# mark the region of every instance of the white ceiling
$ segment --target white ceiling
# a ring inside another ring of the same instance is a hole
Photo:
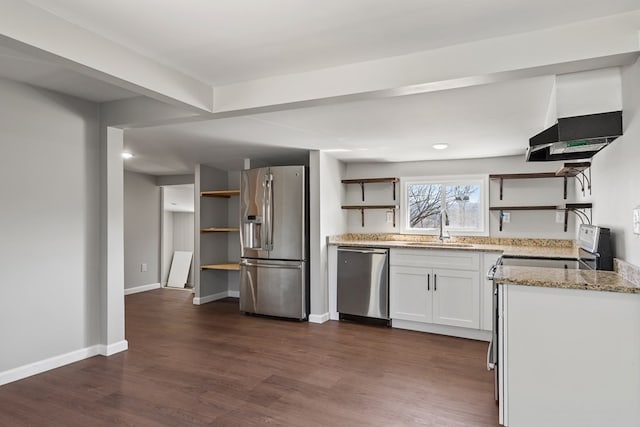
[[[109,39],[154,60],[213,85],[310,70],[392,56],[529,31],[640,9],[639,0],[547,0],[525,1],[501,0],[324,0],[192,0],[177,2],[137,1],[28,0],[63,19]],[[157,175],[191,173],[198,162],[227,170],[240,169],[244,158],[258,159],[263,163],[302,163],[309,150],[332,150],[332,155],[346,161],[401,161],[504,156],[524,153],[530,137],[545,127],[553,94],[554,75],[430,93],[319,106],[238,117],[126,130],[124,147],[136,155],[124,165],[129,170]],[[0,76],[99,102],[133,97],[134,93],[15,50],[0,46]],[[447,142],[450,149],[435,152],[431,144]]]
[[[331,155],[346,161],[407,161],[419,159],[444,159],[485,157],[524,154],[530,136],[542,130],[555,81],[552,77],[542,77],[424,94],[323,106],[186,124],[127,130],[125,134],[126,148],[135,153],[136,157],[128,161],[127,169],[156,174],[165,174],[174,171],[185,173],[192,171],[196,163],[206,163],[222,169],[241,168],[243,158],[267,158],[269,162],[294,161],[306,152],[290,152],[289,149],[312,149],[335,150]],[[438,151],[432,148],[433,143],[449,143],[448,150]]]
[[[29,2],[80,26],[208,83],[215,84],[297,72],[432,49],[477,40],[530,31],[638,9],[638,0],[538,0],[532,1],[494,0],[252,0],[185,0],[181,1],[131,0],[94,1],[80,0],[30,0]]]

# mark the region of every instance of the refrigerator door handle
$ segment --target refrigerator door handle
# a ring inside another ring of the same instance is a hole
[[[273,175],[269,172],[265,177],[265,187],[266,195],[264,200],[266,213],[265,216],[265,225],[266,231],[265,248],[268,252],[273,249],[273,207],[274,209],[273,200]]]
[[[296,265],[278,264],[274,264],[254,263],[246,260],[242,260],[240,264],[241,266],[252,267],[264,268],[283,269],[289,269],[300,270],[302,267],[301,263]]]

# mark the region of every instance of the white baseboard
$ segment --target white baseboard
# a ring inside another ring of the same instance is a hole
[[[124,291],[124,295],[128,295],[143,292],[161,288],[161,284],[159,283],[155,283],[151,284],[143,285],[131,288],[125,288]]]
[[[328,312],[327,313],[319,314],[310,314],[307,320],[311,323],[316,323],[321,324],[327,322],[330,318],[330,316]]]
[[[228,295],[226,296],[230,297],[239,298],[239,291],[228,291],[227,293]]]
[[[128,340],[123,340],[121,341],[107,345],[99,345],[99,354],[104,356],[108,356],[124,351],[128,349]]]
[[[128,343],[125,339],[120,342],[108,345],[104,345],[100,344],[76,350],[71,352],[35,362],[5,371],[0,372],[0,386],[38,374],[89,358],[99,355],[108,356],[128,349]]]
[[[73,363],[100,354],[98,345],[88,347],[25,365],[12,369],[6,371],[0,372],[0,386],[12,382],[41,373],[53,369]]]
[[[401,320],[392,320],[392,327],[396,328],[405,329],[416,331],[432,333],[470,339],[489,342],[492,336],[492,332],[488,331],[443,325],[432,324]]]
[[[218,300],[225,298],[228,296],[228,291],[224,291],[222,292],[202,297],[194,297],[193,300],[193,304],[195,305],[199,305]]]

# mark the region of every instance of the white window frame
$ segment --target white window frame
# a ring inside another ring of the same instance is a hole
[[[454,184],[470,184],[479,185],[481,190],[480,201],[480,211],[481,215],[480,222],[481,226],[476,229],[465,229],[446,227],[444,228],[453,236],[457,235],[462,236],[489,236],[489,175],[455,175],[449,176],[445,175],[443,176],[401,177],[400,180],[400,204],[399,208],[400,222],[400,233],[405,234],[439,235],[439,228],[431,228],[427,229],[410,227],[407,190],[409,184],[439,184],[443,185]]]

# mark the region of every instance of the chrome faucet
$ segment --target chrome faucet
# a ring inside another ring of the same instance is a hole
[[[442,209],[440,212],[440,228],[439,239],[443,244],[445,239],[449,239],[451,237],[449,233],[449,232],[444,229],[444,226],[449,226],[449,218],[446,209]]]

